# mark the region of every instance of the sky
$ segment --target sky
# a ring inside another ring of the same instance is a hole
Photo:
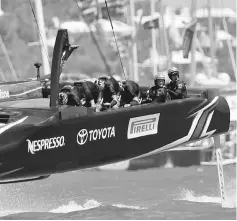
[[[232,9],[232,10],[236,11],[236,4],[237,0],[210,0],[213,7],[221,7],[221,2],[223,2],[224,7],[227,7]],[[162,0],[165,5],[167,5],[175,7],[190,7],[191,5],[192,0]],[[200,7],[207,4],[208,0],[196,0],[197,2],[197,7]],[[134,0],[137,1],[150,1],[148,0]]]

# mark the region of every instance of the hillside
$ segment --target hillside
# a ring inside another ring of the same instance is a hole
[[[37,29],[31,9],[27,0],[2,0],[2,8],[5,13],[5,15],[0,18],[0,34],[5,44],[11,60],[19,78],[20,79],[25,79],[36,76],[36,71],[33,63],[37,61],[41,61],[41,57],[40,48],[37,46],[28,47],[28,43],[38,41],[38,34]],[[104,64],[92,39],[89,34],[79,34],[73,36],[73,42],[80,45],[79,49],[72,56],[65,67],[64,71],[67,72],[75,73],[79,72],[91,75],[94,73],[105,73],[106,69]],[[43,0],[43,4],[45,24],[49,28],[53,26],[52,21],[52,16],[57,16],[62,21],[77,20],[80,18],[80,14],[74,0]],[[96,37],[107,61],[110,66],[113,73],[120,74],[122,70],[117,55],[108,44],[100,33],[95,33]],[[138,49],[139,61],[141,62],[149,57],[149,50],[146,50],[151,47],[150,33],[144,30],[140,30],[137,37],[138,41]],[[3,72],[7,80],[11,80],[11,73],[4,56],[2,49],[0,52],[0,72]],[[137,9],[143,7],[145,14],[149,14],[150,8],[148,1],[138,1],[136,5]],[[178,7],[184,5],[185,7],[191,1],[185,0],[178,1],[164,0],[165,4],[171,4]],[[233,1],[229,0],[224,3],[228,7],[234,7]],[[51,61],[52,52],[52,48],[49,48],[49,55]],[[123,60],[125,66],[129,66],[125,57]]]

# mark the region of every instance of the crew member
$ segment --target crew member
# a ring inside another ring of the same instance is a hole
[[[68,96],[68,99],[64,98],[66,97],[64,92],[66,87],[62,88],[60,95],[62,97],[62,101],[65,100],[62,104],[66,103],[68,105],[74,105],[78,106],[80,105],[85,107],[89,107],[96,108],[96,102],[97,102],[100,91],[99,87],[97,84],[90,81],[84,80],[86,81],[77,82],[72,86],[71,86],[70,90],[66,91],[66,95]],[[65,101],[68,100],[67,102]]]
[[[122,82],[121,91],[121,106],[127,107],[132,106],[139,105],[140,103],[140,89],[139,85],[135,82],[131,80],[127,80]]]
[[[79,106],[81,106],[81,104],[77,91],[75,87],[71,85],[66,85],[60,90],[59,97],[59,104],[62,105]]]
[[[108,108],[117,109],[119,108],[120,104],[120,87],[118,82],[113,77],[107,78],[109,77],[101,77],[98,79],[98,83],[100,88],[100,93],[97,102],[97,106],[96,111],[98,112],[103,110],[106,109],[106,105],[109,104]]]
[[[154,83],[155,85],[148,90],[147,95],[147,102],[158,103],[163,103],[169,101],[171,99],[167,89],[165,86],[165,76],[163,74],[159,73],[155,75],[154,79]]]
[[[171,81],[166,86],[168,90],[172,100],[177,99],[182,99],[187,98],[187,89],[186,84],[182,81],[179,80],[179,70],[175,67],[173,67],[168,70],[168,75]]]

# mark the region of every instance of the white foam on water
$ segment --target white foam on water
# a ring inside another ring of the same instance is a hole
[[[237,206],[236,197],[237,199],[236,183],[236,178],[230,178],[226,176],[225,179],[226,183],[225,187],[226,193],[226,199],[223,205],[224,208],[236,208]]]
[[[195,192],[190,190],[185,189],[183,190],[182,190],[180,194],[180,198],[177,200],[193,202],[206,203],[214,203],[221,204],[221,197],[210,196],[204,195],[200,195],[196,193]],[[234,196],[233,194],[231,195],[227,194],[226,199],[223,205],[224,208],[236,208],[236,192]]]
[[[59,206],[59,207],[48,212],[57,213],[67,213],[77,211],[86,210],[99,207],[101,206],[101,202],[100,204],[98,201],[91,199],[92,200],[88,200],[82,205],[75,203],[77,202],[71,201],[66,205]]]
[[[78,204],[74,201],[70,201],[68,204],[59,206],[59,207],[48,212],[55,213],[66,213],[78,211],[87,210],[95,208],[102,206],[102,204],[95,200],[91,199],[92,200],[87,200],[83,205],[79,204]],[[145,207],[135,206],[120,204],[112,204],[113,207],[121,208],[125,208],[137,210],[140,210],[149,209]]]
[[[216,196],[212,196],[202,195],[194,192],[194,191],[186,189],[182,189],[177,200],[193,202],[208,203],[214,203],[221,204],[221,199],[219,189],[215,191],[218,195]],[[226,199],[222,206],[224,208],[236,208],[237,206],[236,197],[237,199],[236,183],[236,179],[235,177],[231,177],[225,176],[225,189]]]
[[[120,208],[127,208],[137,210],[142,210],[149,209],[147,207],[133,206],[126,205],[120,204],[113,204],[112,206]]]

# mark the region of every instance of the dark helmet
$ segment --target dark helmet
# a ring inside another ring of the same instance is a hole
[[[168,75],[171,80],[171,78],[172,76],[177,75],[179,78],[179,70],[175,67],[171,67],[173,68],[168,69]]]
[[[109,80],[109,77],[105,75],[101,76],[98,78],[98,81],[96,81],[97,85],[101,86],[102,82],[105,82],[108,78]]]
[[[98,80],[100,80],[107,81],[105,80],[109,79],[109,77],[105,75],[103,75],[99,77]]]
[[[73,86],[71,85],[64,85],[60,92],[71,92],[71,91],[73,88]]]

